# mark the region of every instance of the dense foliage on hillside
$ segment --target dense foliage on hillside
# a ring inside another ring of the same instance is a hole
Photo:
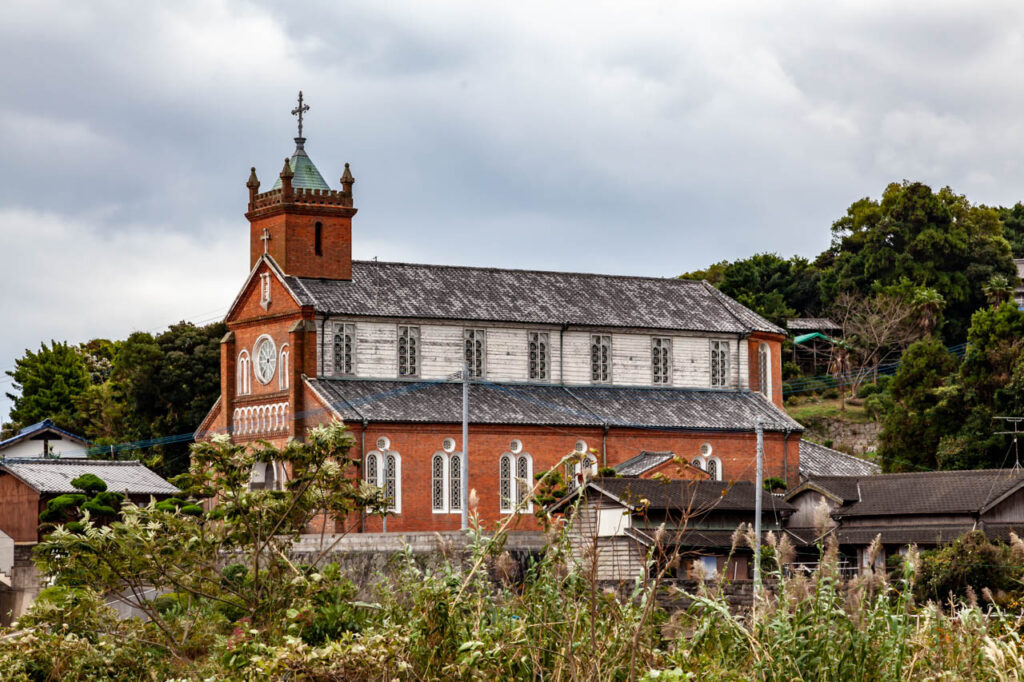
[[[42,344],[38,351],[27,351],[9,374],[14,380],[14,393],[6,394],[14,403],[10,423],[4,425],[5,437],[25,426],[50,417],[60,427],[80,434],[100,445],[125,443],[193,433],[219,396],[219,342],[227,329],[221,322],[200,327],[183,321],[156,335],[139,331],[120,341],[96,339],[77,347],[62,343]],[[134,455],[146,457],[166,475],[179,473],[188,467],[188,442],[163,444]]]

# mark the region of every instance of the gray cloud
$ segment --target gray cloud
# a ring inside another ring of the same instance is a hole
[[[10,66],[0,76],[0,242],[8,283],[0,299],[6,334],[0,339],[0,370],[41,340],[117,336],[226,308],[246,272],[245,179],[252,164],[268,186],[291,148],[295,121],[288,115],[296,90],[303,88],[311,105],[307,149],[327,179],[336,184],[344,162],[351,161],[357,178],[356,253],[359,257],[668,275],[760,251],[813,256],[828,243],[828,227],[851,202],[903,177],[951,187],[979,202],[1010,205],[1020,199],[1024,176],[1020,161],[1024,8],[1017,3],[718,3],[700,8],[685,3],[359,2],[264,3],[196,0],[171,4],[38,2],[13,5],[0,26],[0,57]]]

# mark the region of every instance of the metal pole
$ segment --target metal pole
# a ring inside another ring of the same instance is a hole
[[[761,526],[763,482],[763,421],[759,416],[756,422],[756,435],[757,439],[756,454],[755,509],[754,532],[754,582],[753,586],[755,602],[759,596],[761,585]]]
[[[465,531],[468,527],[468,496],[469,486],[468,482],[469,472],[468,462],[469,460],[468,437],[469,403],[469,363],[465,363],[462,371],[463,387],[462,428],[462,455],[461,488],[461,528]]]

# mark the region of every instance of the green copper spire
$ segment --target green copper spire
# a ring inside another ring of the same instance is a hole
[[[292,180],[292,187],[296,189],[316,189],[329,190],[330,188],[304,150],[305,139],[302,134],[303,122],[303,114],[311,108],[303,102],[303,94],[299,90],[298,101],[298,106],[290,112],[298,117],[298,137],[294,138],[296,148],[289,163],[294,176]],[[272,189],[281,189],[281,180],[278,178]]]

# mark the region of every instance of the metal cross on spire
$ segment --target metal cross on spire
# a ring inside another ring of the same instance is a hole
[[[303,137],[302,129],[303,125],[303,113],[309,110],[309,106],[303,103],[303,95],[302,91],[299,91],[298,98],[298,106],[291,111],[291,114],[298,117],[298,137],[301,138]]]

